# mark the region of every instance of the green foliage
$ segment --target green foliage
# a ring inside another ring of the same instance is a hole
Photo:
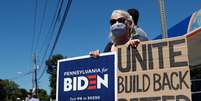
[[[27,96],[29,93],[26,89],[22,88],[19,88],[19,85],[13,81],[8,80],[4,80],[0,79],[0,101],[16,101],[17,98],[20,98],[22,101],[22,99],[24,100]],[[43,101],[48,101],[48,96],[47,92],[43,89],[38,89],[38,98]]]
[[[22,94],[22,93],[20,89],[19,90],[19,85],[14,82],[15,81],[5,80],[1,80],[0,78],[0,97],[1,101],[14,101],[18,98],[16,97],[23,97],[21,96]]]
[[[57,66],[57,61],[64,58],[61,54],[56,54],[58,55],[55,55],[48,59],[46,62],[47,68],[48,66],[47,73],[50,74],[56,74]]]
[[[50,97],[54,99],[56,99],[56,79],[57,71],[56,73],[57,69],[57,61],[64,58],[65,57],[60,54],[56,54],[58,55],[55,55],[48,59],[46,62],[47,68],[48,66],[47,73],[50,74],[50,78],[49,79],[51,90]]]
[[[17,91],[17,96],[22,99],[25,99],[28,93],[26,89],[22,88],[19,88]]]
[[[43,101],[48,101],[49,97],[47,93],[44,89],[38,89],[38,98]]]

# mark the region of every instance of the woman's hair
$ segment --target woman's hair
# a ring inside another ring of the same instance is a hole
[[[127,11],[121,10],[114,10],[112,13],[111,17],[116,14],[121,14],[122,15],[129,21],[133,24],[134,23],[132,17]]]

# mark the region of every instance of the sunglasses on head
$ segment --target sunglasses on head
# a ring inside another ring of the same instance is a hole
[[[125,23],[126,19],[123,17],[116,19],[111,19],[110,21],[110,25],[112,25],[116,23],[117,22],[121,23]]]

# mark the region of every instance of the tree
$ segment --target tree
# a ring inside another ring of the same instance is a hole
[[[49,79],[51,90],[50,97],[54,99],[56,99],[56,83],[57,79],[56,81],[57,71],[57,61],[64,58],[65,57],[60,54],[56,54],[58,55],[55,55],[50,58],[46,61],[46,64],[48,68],[47,69],[47,73],[50,74],[50,78]]]
[[[28,92],[27,90],[23,88],[19,88],[16,93],[17,96],[21,99],[25,99],[29,93]]]
[[[48,101],[49,97],[46,91],[47,90],[42,89],[38,89],[38,98],[42,101]]]
[[[6,97],[6,93],[5,95],[6,89],[5,88],[6,84],[5,84],[4,80],[0,79],[0,99],[4,101],[7,99],[5,99]]]
[[[1,88],[0,97],[1,101],[11,101],[16,100],[18,96],[16,95],[20,92],[18,92],[19,88],[19,85],[13,81],[7,80],[0,80],[0,90]]]

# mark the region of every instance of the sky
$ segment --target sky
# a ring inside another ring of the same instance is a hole
[[[31,89],[32,86],[31,75],[23,76],[22,75],[32,70],[32,58],[33,48],[35,45],[36,49],[37,57],[42,57],[39,50],[47,44],[46,40],[48,35],[52,35],[49,33],[47,33],[55,11],[58,0],[39,0],[37,10],[37,14],[35,14],[35,0],[0,0],[0,79],[8,79],[13,80],[19,84],[21,88]],[[106,45],[110,40],[108,33],[109,33],[109,24],[110,16],[113,10],[120,9],[126,10],[130,8],[135,8],[139,10],[140,14],[139,26],[143,28],[144,31],[148,33],[149,38],[151,39],[155,37],[161,33],[160,24],[159,9],[158,0],[73,0],[69,13],[66,20],[60,37],[55,50],[54,54],[61,54],[67,57],[73,57],[78,56],[87,55],[90,51],[98,49],[102,51]],[[166,0],[167,20],[168,28],[176,24],[185,18],[201,8],[200,3],[201,5],[201,0]],[[46,72],[45,74],[39,82],[39,87],[45,89],[50,93],[49,84],[49,76]],[[47,10],[44,19],[42,17],[45,5],[47,2]],[[32,40],[39,40],[38,43],[34,41]],[[42,27],[40,26],[43,21]],[[39,70],[39,75],[41,72]]]

